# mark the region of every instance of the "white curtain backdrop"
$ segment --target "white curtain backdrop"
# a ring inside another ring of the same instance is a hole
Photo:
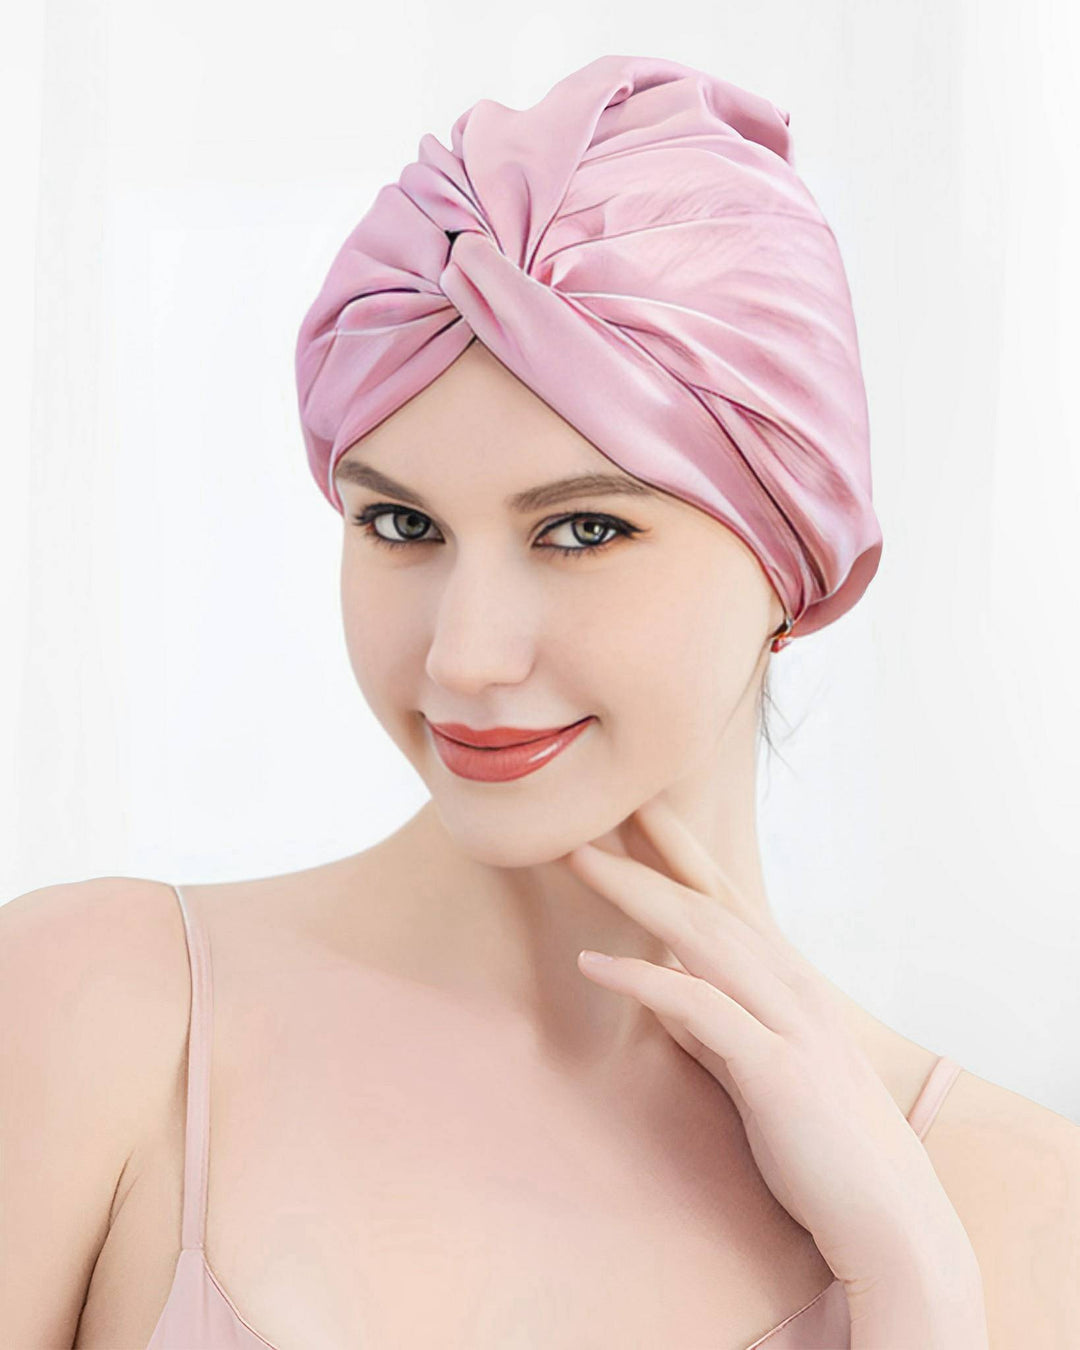
[[[794,643],[774,660],[778,756],[761,763],[762,840],[774,909],[806,955],[880,1019],[968,1068],[1080,1121],[1080,787],[1077,597],[1080,568],[1080,453],[1074,413],[1078,343],[1078,9],[1064,0],[910,0],[648,4],[515,6],[409,0],[384,9],[331,0],[284,8],[219,0],[164,6],[121,0],[26,0],[9,14],[0,60],[4,166],[0,588],[0,901],[54,882],[117,874],[193,883],[269,875],[316,864],[374,844],[422,805],[427,790],[366,707],[346,663],[337,586],[341,523],[310,479],[298,426],[292,365],[297,328],[338,247],[383,184],[395,180],[427,130],[448,143],[451,122],[479,97],[526,108],[562,76],[602,54],[658,55],[697,66],[764,95],[790,111],[797,166],[833,226],[849,270],[871,410],[875,499],[886,541],[880,571],[858,607],[827,630]]]

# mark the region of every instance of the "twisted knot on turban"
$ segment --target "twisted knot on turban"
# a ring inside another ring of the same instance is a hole
[[[333,467],[349,447],[446,370],[474,338],[622,470],[701,508],[736,532],[756,555],[801,635],[830,623],[856,603],[877,570],[882,538],[871,500],[868,417],[849,290],[835,237],[792,165],[789,116],[766,99],[670,60],[605,56],[560,81],[536,106],[519,111],[482,99],[453,123],[450,150],[428,133],[396,184],[386,185],[344,243],[301,326],[295,358],[300,414],[310,467],[329,502],[342,512]]]

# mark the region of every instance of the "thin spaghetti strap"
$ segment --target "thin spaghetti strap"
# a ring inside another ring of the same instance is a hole
[[[924,1139],[949,1091],[961,1072],[962,1065],[942,1054],[932,1068],[907,1118],[920,1140]]]
[[[210,1060],[213,1004],[210,953],[207,935],[196,906],[182,894],[180,887],[173,885],[183,915],[191,972],[191,1000],[189,1025],[181,1245],[183,1249],[202,1248],[205,1242],[208,1172]]]

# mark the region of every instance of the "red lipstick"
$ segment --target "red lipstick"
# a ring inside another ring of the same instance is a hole
[[[548,729],[501,727],[479,730],[457,723],[428,724],[437,750],[444,764],[453,772],[464,778],[481,781],[508,781],[535,771],[551,760],[576,740],[593,719],[591,715],[565,727]]]

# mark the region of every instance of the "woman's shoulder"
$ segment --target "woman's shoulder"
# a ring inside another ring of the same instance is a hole
[[[986,1175],[989,1167],[1020,1167],[1022,1155],[1038,1162],[1049,1149],[1080,1150],[1080,1127],[1048,1106],[975,1072],[955,1053],[945,1052],[959,1068],[927,1132],[925,1142],[938,1170],[959,1177]],[[881,1078],[908,1115],[941,1055],[872,1018],[871,1029],[863,1043]],[[975,1179],[971,1187],[978,1191],[980,1183]]]
[[[72,1089],[97,1094],[97,1083],[112,1101],[119,1129],[130,1132],[138,1118],[150,1118],[174,1092],[177,1069],[186,1053],[191,997],[191,971],[183,916],[173,882],[129,876],[104,876],[49,885],[20,894],[0,905],[0,1017],[9,1031],[7,1045],[23,1062],[42,1062],[63,1076],[65,1062],[70,1066]],[[235,931],[240,941],[254,941],[262,928],[279,931],[303,920],[322,898],[348,893],[361,873],[362,854],[291,874],[219,883],[180,884],[185,896],[194,897],[200,919],[212,933]],[[268,922],[277,914],[281,924]]]
[[[970,1144],[977,1137],[987,1144],[1010,1150],[1025,1139],[1032,1141],[1057,1139],[1067,1146],[1070,1140],[1080,1144],[1080,1127],[1052,1108],[990,1079],[985,1078],[961,1064],[961,1071],[947,1099],[950,1105],[947,1117],[942,1109],[946,1130],[954,1142],[965,1140]]]
[[[82,1307],[90,1270],[139,1170],[145,1147],[175,1102],[188,1015],[186,958],[168,907],[170,891],[159,883],[126,877],[103,877],[48,886],[17,896],[0,906],[0,1095],[4,1102],[0,1150],[17,1165],[0,1169],[0,1245],[10,1256],[12,1284],[26,1297],[4,1323],[8,1344],[70,1344],[74,1329],[70,1310]],[[44,1233],[48,1227],[48,1242],[26,1241],[27,1234]]]
[[[1080,1127],[1048,1107],[975,1072],[955,1053],[945,1052],[960,1069],[935,1118],[927,1141],[938,1152],[954,1151],[961,1154],[975,1135],[1005,1143],[1019,1133],[1037,1135],[1041,1132],[1080,1139]],[[876,1024],[864,1044],[880,1075],[899,1103],[913,1105],[941,1055],[874,1020]]]
[[[968,1236],[982,1272],[991,1346],[1073,1344],[1080,1321],[1080,1127],[1052,1109],[971,1069],[954,1051],[945,1052],[960,1067],[923,1138],[924,1145],[939,1179]],[[854,1019],[875,1068],[906,1115],[911,1110],[941,1056],[875,1019]]]
[[[179,888],[195,913],[196,922],[208,932],[212,948],[224,954],[234,949],[252,950],[263,945],[290,946],[304,931],[332,933],[335,928],[354,930],[369,895],[392,884],[392,871],[380,866],[377,881],[373,871],[382,846],[377,845],[362,852],[291,872],[218,882],[179,883]]]
[[[1073,1345],[1080,1330],[1080,1127],[1054,1110],[1002,1086],[970,1074],[953,1108],[951,1129],[946,1139],[950,1197],[967,1230],[982,1270],[992,1345]]]
[[[1034,1220],[1044,1204],[1055,1208],[1066,1198],[1080,1217],[1080,1126],[1044,1104],[964,1067],[950,1090],[928,1143],[938,1171],[948,1178],[950,1195],[965,1206],[971,1218],[992,1217],[1004,1210],[1021,1222],[1026,1205],[1035,1206],[1029,1212]]]
[[[183,983],[183,965],[175,959],[176,938],[182,924],[172,887],[149,879],[108,876],[50,885],[21,894],[0,906],[0,951],[8,976],[23,985],[23,992],[32,1002],[40,1000],[73,1011],[64,999],[69,995],[104,1012],[157,989],[166,994]]]
[[[19,895],[0,906],[0,987],[3,991],[5,1024],[17,1026],[28,1054],[37,1043],[43,1062],[71,1069],[71,1091],[110,1096],[119,1128],[130,1130],[147,1102],[170,1092],[176,1057],[182,1053],[188,1010],[189,980],[181,917],[172,888],[160,882],[134,877],[106,876],[47,886]]]
[[[1080,1321],[1080,1126],[1035,1100],[962,1067],[925,1142],[938,1176],[967,1233],[982,1272],[991,1345],[1071,1345]]]

